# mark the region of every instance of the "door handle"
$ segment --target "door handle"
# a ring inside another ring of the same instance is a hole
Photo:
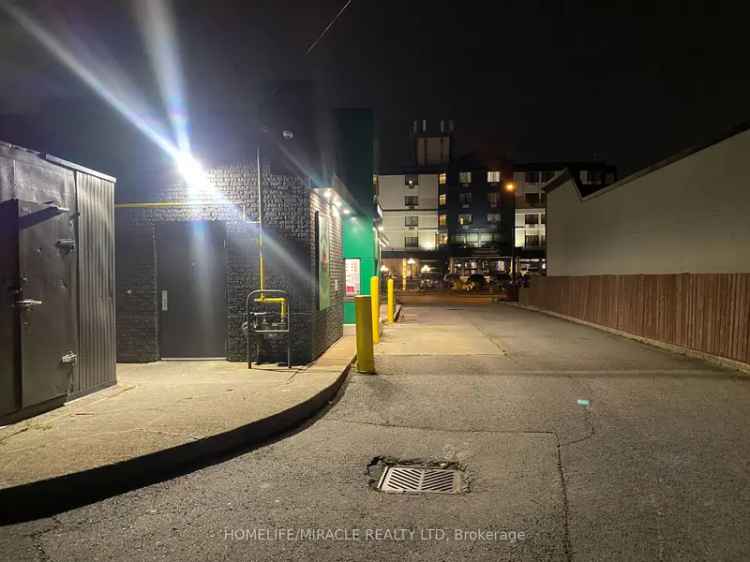
[[[43,301],[39,300],[29,299],[25,299],[16,301],[15,306],[24,310],[29,310],[36,306],[42,305]]]

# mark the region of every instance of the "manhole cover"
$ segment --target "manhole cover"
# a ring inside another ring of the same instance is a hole
[[[463,490],[462,481],[462,474],[460,470],[412,466],[388,466],[384,470],[377,488],[383,492],[406,493],[439,493],[452,494],[459,493]]]

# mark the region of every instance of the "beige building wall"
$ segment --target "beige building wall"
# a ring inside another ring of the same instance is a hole
[[[746,130],[715,144],[645,174],[636,174],[583,199],[571,179],[547,193],[547,267],[549,276],[570,276],[614,274],[710,273],[731,273],[750,272],[750,131]]]

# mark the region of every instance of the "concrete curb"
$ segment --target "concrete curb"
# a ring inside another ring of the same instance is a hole
[[[240,451],[246,451],[273,440],[288,432],[298,428],[325,408],[335,397],[345,380],[351,367],[351,361],[332,384],[324,388],[310,398],[286,410],[225,432],[121,462],[58,477],[0,490],[0,526],[49,516],[171,478],[226,459],[229,454]]]
[[[723,368],[727,368],[741,372],[743,375],[750,374],[750,364],[748,364],[722,357],[641,336],[583,320],[532,306],[519,303],[506,302],[501,304],[503,304],[543,314],[604,331],[616,335],[640,342],[670,352],[701,360]]]

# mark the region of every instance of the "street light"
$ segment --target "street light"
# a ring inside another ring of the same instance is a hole
[[[510,193],[512,202],[511,221],[511,253],[512,283],[515,290],[516,283],[516,270],[515,245],[515,233],[516,229],[515,224],[516,202],[515,191],[516,187],[513,182],[507,182],[505,185],[506,192]]]

